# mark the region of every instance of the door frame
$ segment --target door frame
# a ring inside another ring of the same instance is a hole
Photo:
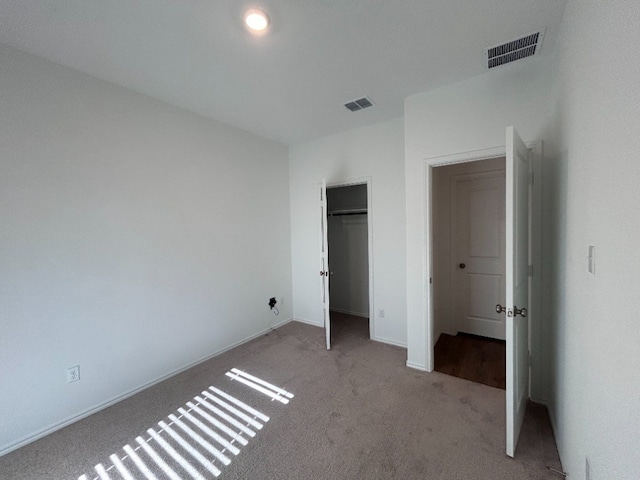
[[[529,238],[533,269],[529,289],[530,306],[529,313],[529,348],[533,362],[530,361],[530,369],[529,396],[533,385],[537,393],[541,391],[541,369],[537,364],[542,358],[540,350],[542,345],[541,338],[540,318],[541,262],[540,256],[541,244],[542,187],[541,163],[542,153],[542,142],[525,142],[532,154],[531,160],[534,181],[530,193],[530,219]],[[424,269],[427,288],[425,311],[424,317],[426,350],[426,370],[431,373],[434,369],[434,349],[436,341],[434,327],[433,255],[434,239],[433,210],[434,203],[433,194],[433,168],[443,166],[491,159],[506,156],[506,144],[497,147],[428,158],[424,159],[425,204],[425,230],[424,234],[425,242]],[[546,398],[531,398],[536,401],[546,404]],[[531,368],[532,362],[536,368]]]
[[[374,289],[373,246],[372,195],[372,176],[365,176],[342,181],[326,182],[327,189],[341,187],[345,187],[357,185],[367,185],[367,215],[368,267],[369,303],[369,339],[376,339],[375,332],[376,317],[374,307]]]

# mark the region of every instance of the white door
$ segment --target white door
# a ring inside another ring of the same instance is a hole
[[[527,315],[529,283],[529,207],[530,155],[528,150],[513,127],[508,127],[506,134],[507,153],[506,158],[506,302],[503,308],[499,304],[496,308],[506,312],[506,452],[510,457],[514,456],[528,400],[529,359],[528,342],[528,320]]]
[[[454,284],[452,291],[452,302],[457,331],[505,340],[505,321],[503,316],[496,312],[495,304],[504,303],[505,283],[505,171],[463,175],[452,178],[452,219],[454,246],[453,252],[452,273]]]
[[[320,236],[320,248],[321,252],[320,259],[321,291],[321,301],[324,321],[327,349],[331,349],[330,314],[329,308],[330,306],[329,287],[328,242],[327,202],[326,189],[326,182],[323,178],[320,190]]]

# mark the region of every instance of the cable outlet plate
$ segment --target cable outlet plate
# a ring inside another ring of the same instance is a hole
[[[72,383],[78,381],[79,381],[80,377],[79,365],[77,365],[67,369],[67,381],[68,383]]]

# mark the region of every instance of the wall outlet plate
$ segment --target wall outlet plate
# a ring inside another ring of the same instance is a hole
[[[79,365],[77,365],[67,369],[67,382],[70,383],[78,381],[80,378]]]

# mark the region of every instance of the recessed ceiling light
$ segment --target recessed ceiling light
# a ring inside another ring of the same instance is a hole
[[[244,18],[246,26],[253,32],[262,32],[268,27],[270,22],[268,15],[264,11],[257,9],[249,9],[245,14]]]

